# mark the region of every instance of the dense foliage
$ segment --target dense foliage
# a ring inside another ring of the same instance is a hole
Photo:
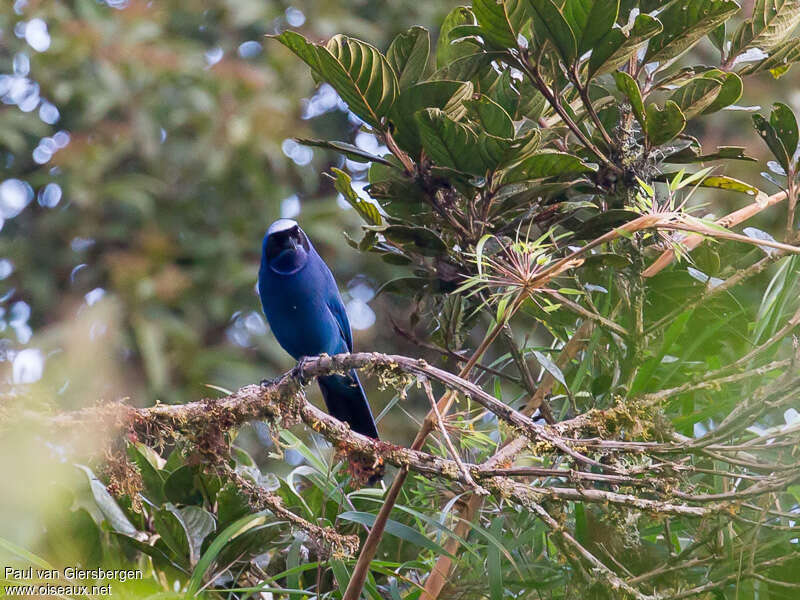
[[[209,401],[204,425],[190,415],[166,422],[155,412],[111,421],[101,484],[86,466],[95,504],[65,498],[58,525],[48,525],[48,560],[101,564],[136,561],[151,575],[150,588],[237,598],[268,590],[277,595],[355,598],[362,592],[369,598],[503,597],[592,598],[795,598],[800,591],[797,514],[800,509],[797,349],[799,253],[797,228],[798,128],[796,116],[778,97],[767,111],[738,105],[750,81],[785,79],[800,56],[800,2],[758,0],[744,16],[734,0],[649,1],[617,0],[476,0],[471,7],[457,7],[442,20],[434,44],[427,29],[415,26],[392,39],[385,52],[357,38],[337,34],[324,43],[288,29],[265,42],[266,54],[294,78],[298,58],[346,103],[361,131],[376,138],[374,149],[327,129],[296,141],[347,157],[328,171],[334,187],[362,219],[362,234],[347,238],[353,252],[381,258],[372,275],[383,282],[379,294],[401,299],[393,331],[450,374],[427,371],[414,360],[364,369],[396,394],[385,410],[399,413],[409,397],[422,397],[429,412],[413,445],[379,426],[386,440],[420,452],[403,454],[390,444],[366,445],[319,421],[296,397],[261,412],[276,443],[269,461],[250,455],[236,443],[240,416]],[[70,182],[90,200],[110,177],[103,166],[126,169],[128,179],[112,178],[118,197],[93,234],[125,237],[115,212],[186,202],[203,208],[160,213],[155,228],[173,226],[191,238],[175,245],[135,224],[142,243],[161,259],[148,288],[120,250],[107,258],[111,277],[131,284],[126,300],[143,304],[131,321],[151,383],[160,397],[183,401],[201,394],[164,374],[153,379],[154,359],[147,356],[171,330],[146,324],[153,311],[172,310],[161,291],[183,282],[197,291],[170,323],[192,332],[178,345],[190,362],[197,351],[223,372],[231,363],[210,353],[191,318],[226,320],[229,296],[218,284],[220,271],[234,292],[247,294],[254,275],[235,260],[263,226],[233,195],[257,202],[266,183],[237,176],[210,185],[209,157],[186,148],[208,116],[230,99],[229,117],[248,144],[205,144],[240,165],[258,159],[265,105],[274,95],[241,106],[238,87],[215,97],[223,104],[176,108],[175,152],[146,155],[148,139],[132,140],[111,128],[106,135],[124,142],[117,161],[99,154],[80,157],[98,165],[92,180]],[[706,119],[735,123],[749,109],[753,140],[770,152],[763,183],[744,180],[758,147],[705,144]],[[386,478],[399,496],[358,485],[347,454],[379,457],[395,467]],[[145,87],[156,66],[144,71],[141,98],[188,93],[182,85]],[[764,213],[780,215],[772,233],[742,224]],[[197,161],[197,176],[174,182],[169,173],[187,174],[166,160]],[[81,118],[92,117],[91,90],[76,89]],[[185,271],[203,256],[214,257],[205,279]],[[278,450],[298,453],[303,464],[289,469]],[[126,186],[156,169],[150,187]],[[285,429],[300,420],[319,432],[315,434]],[[392,509],[381,540],[378,512]],[[358,552],[337,536],[359,534]],[[699,47],[711,65],[695,63]]]

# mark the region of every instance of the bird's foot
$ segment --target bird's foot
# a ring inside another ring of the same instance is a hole
[[[292,376],[300,382],[304,386],[308,384],[310,380],[305,374],[305,370],[307,363],[311,360],[307,357],[303,356],[298,360],[297,364],[292,371]]]
[[[282,377],[276,377],[274,378],[265,378],[260,380],[259,385],[262,387],[271,387],[278,384]]]

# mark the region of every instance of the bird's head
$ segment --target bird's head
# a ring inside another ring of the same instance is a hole
[[[304,267],[311,251],[311,246],[307,236],[295,221],[290,219],[279,219],[270,226],[263,240],[262,253],[262,264],[276,273],[286,275],[295,273]]]

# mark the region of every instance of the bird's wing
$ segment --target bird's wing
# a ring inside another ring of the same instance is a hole
[[[346,344],[348,351],[352,352],[353,346],[351,329],[345,308],[340,298],[338,296],[328,300],[327,305],[338,326],[341,335]]]

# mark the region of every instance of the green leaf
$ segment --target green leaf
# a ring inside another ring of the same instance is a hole
[[[646,14],[638,14],[629,32],[619,28],[615,28],[608,32],[593,48],[588,67],[588,77],[592,78],[595,74],[602,74],[614,70],[626,61],[650,39],[660,33],[663,28],[659,20]]]
[[[800,59],[800,39],[796,39],[792,38],[779,45],[770,52],[768,57],[758,62],[749,64],[743,67],[739,72],[741,75],[745,75],[768,71],[777,79],[783,75],[790,68],[792,64]]]
[[[778,102],[773,104],[772,111],[770,117],[770,124],[773,128],[777,136],[781,141],[791,161],[798,146],[798,126],[796,118],[791,109],[785,104]]]
[[[386,522],[385,532],[388,534],[406,541],[418,547],[427,549],[432,551],[437,555],[443,555],[455,558],[440,545],[436,543],[418,531],[401,523],[390,519]],[[375,521],[376,516],[370,513],[354,511],[347,511],[338,515],[337,519],[358,523],[371,527]]]
[[[351,160],[361,163],[375,162],[390,166],[395,166],[394,164],[380,156],[374,155],[364,151],[352,144],[340,141],[332,141],[315,139],[295,138],[295,141],[303,145],[313,147],[317,147],[335,151],[344,155]]]
[[[687,119],[691,118],[700,113],[712,104],[719,94],[722,87],[721,83],[714,78],[698,77],[693,79],[675,91],[671,96],[671,100],[677,104]]]
[[[447,253],[447,246],[441,238],[431,230],[424,227],[416,227],[400,225],[393,225],[388,227],[382,232],[385,237],[401,246],[412,245],[420,253],[426,256],[438,256]]]
[[[172,509],[178,517],[186,532],[189,545],[189,550],[190,564],[196,565],[200,557],[202,544],[205,538],[216,529],[216,523],[214,517],[209,512],[198,506],[188,506],[180,509]]]
[[[533,353],[540,365],[541,366],[560,383],[567,389],[567,384],[560,368],[548,357],[542,353],[534,349]]]
[[[492,170],[517,163],[532,155],[539,148],[541,133],[536,129],[532,129],[523,137],[512,140],[494,136],[481,132],[478,139],[479,150],[482,158],[487,167]]]
[[[188,465],[184,465],[176,470],[167,477],[164,483],[164,494],[167,500],[176,504],[194,504],[202,501],[202,495],[195,484],[195,468]]]
[[[751,116],[759,136],[763,139],[778,162],[787,173],[789,171],[790,155],[781,138],[773,125],[769,122],[760,114],[755,114]]]
[[[353,189],[351,183],[351,177],[343,171],[334,167],[331,169],[335,176],[334,181],[334,187],[357,212],[368,225],[373,226],[383,226],[383,219],[376,205],[361,198],[358,195]]]
[[[567,174],[579,174],[593,170],[578,157],[570,154],[552,151],[547,151],[528,157],[505,173],[503,180],[505,184],[534,179],[559,176]]]
[[[251,528],[265,522],[267,512],[261,512],[243,517],[227,527],[219,534],[215,537],[205,552],[197,563],[188,582],[186,592],[186,598],[194,597],[202,585],[205,574],[214,562],[221,551],[229,541],[235,538]]]
[[[757,197],[765,194],[760,190],[752,185],[740,180],[727,176],[708,175],[703,177],[697,182],[693,182],[692,185],[696,185],[700,187],[713,188],[740,192]],[[661,173],[655,179],[658,181],[671,181],[678,173]],[[687,179],[684,184],[689,180]],[[703,170],[708,171],[709,169]]]
[[[178,562],[185,565],[189,559],[190,551],[188,535],[185,528],[177,514],[177,509],[169,503],[166,508],[160,509],[153,514],[153,526],[156,531],[172,553]]]
[[[734,73],[725,73],[716,79],[722,83],[721,88],[715,99],[700,113],[704,115],[713,113],[732,105],[740,99],[743,91],[743,83],[740,77]]]
[[[52,570],[55,568],[44,559],[4,538],[0,537],[0,547],[10,553],[22,559],[30,564],[35,565],[43,569]]]
[[[716,48],[722,53],[724,52],[725,43],[726,41],[726,24],[727,23],[723,22],[713,30],[709,34],[709,38]]]
[[[745,155],[745,148],[734,146],[720,146],[712,154],[700,154],[700,149],[696,146],[690,146],[678,152],[667,156],[663,161],[676,164],[685,164],[717,160],[742,160],[752,162],[756,162],[755,158]]]
[[[616,70],[613,74],[617,88],[628,98],[635,116],[644,129],[646,125],[646,115],[641,93],[637,82],[631,75]]]
[[[443,110],[446,115],[454,120],[459,120],[466,114],[467,110],[464,101],[473,95],[473,85],[469,82],[441,80],[423,82],[411,86],[401,92],[390,114],[390,118],[395,127],[394,138],[400,147],[409,152],[414,156],[418,156],[421,149],[421,142],[418,123],[415,117],[416,113],[425,108],[434,108]]]
[[[221,488],[217,495],[217,512],[219,528],[225,528],[231,523],[242,517],[250,512],[250,505],[249,501],[239,490],[233,483],[228,483]]]
[[[162,504],[165,500],[163,487],[164,481],[162,475],[144,454],[146,447],[141,444],[129,444],[127,448],[127,453],[129,458],[137,467],[142,479],[144,495],[152,502],[157,505]]]
[[[563,7],[563,13],[573,32],[577,41],[578,56],[596,47],[597,43],[610,32],[617,19],[619,8],[619,0],[567,0]]]
[[[752,48],[757,48],[766,52],[770,51],[782,42],[796,27],[800,21],[800,0],[756,0],[751,17],[742,23],[732,37],[731,44],[730,57],[736,57]]]
[[[452,30],[461,25],[475,25],[475,18],[470,8],[460,6],[453,9],[445,18],[441,26],[436,51],[436,63],[437,69],[441,69],[461,57],[477,53],[481,49],[474,41],[466,40],[453,42],[451,38]]]
[[[79,464],[74,465],[84,472],[88,478],[92,494],[96,504],[113,530],[132,537],[136,537],[138,531],[130,521],[115,500],[108,491],[105,485],[98,479],[90,468]]]
[[[478,138],[472,129],[449,118],[444,111],[437,109],[424,109],[415,115],[423,148],[437,166],[451,168],[461,172],[476,175],[484,174],[485,166],[477,150]]]
[[[379,128],[381,124],[381,118],[386,115],[394,102],[398,92],[398,82],[394,71],[383,55],[371,45],[342,35],[337,35],[330,39],[325,46],[310,43],[301,35],[291,31],[286,31],[274,37],[309,65],[318,77],[331,85],[348,105],[350,110],[370,125]]]
[[[398,34],[387,49],[386,59],[397,74],[399,89],[404,89],[418,82],[426,73],[430,51],[430,34],[425,28],[416,26],[403,33]]]
[[[667,101],[663,110],[655,104],[648,105],[646,110],[647,120],[647,127],[646,129],[647,137],[651,145],[658,146],[670,141],[683,131],[686,125],[686,118],[678,106],[672,101]]]
[[[538,21],[534,22],[547,34],[547,38],[551,41],[563,60],[568,66],[573,64],[577,57],[577,43],[575,35],[561,10],[552,0],[529,0]]]
[[[480,52],[459,57],[446,65],[436,70],[431,77],[431,80],[450,80],[462,82],[466,82],[478,78],[482,72],[491,70],[491,64],[493,61],[505,58],[508,54],[501,52]]]
[[[491,135],[503,138],[514,138],[514,125],[511,118],[505,110],[498,104],[486,96],[480,96],[477,100],[466,100],[464,103],[471,118],[479,124],[484,131]]]
[[[517,37],[531,17],[529,10],[528,0],[506,0],[498,2],[497,0],[473,0],[472,9],[481,31],[482,37],[492,45],[503,49],[517,47]]]
[[[694,311],[685,311],[671,323],[665,333],[659,349],[655,356],[646,361],[637,374],[631,388],[631,393],[639,393],[643,391],[652,378],[664,357],[669,351],[673,345],[684,331]]]
[[[502,566],[500,550],[496,546],[492,546],[487,549],[487,570],[490,600],[503,600],[504,595]],[[501,516],[493,519],[489,531],[496,537],[502,536],[502,527],[504,518]]]
[[[663,64],[687,51],[706,35],[739,10],[739,5],[734,0],[684,0],[671,3],[657,16],[663,25],[663,31],[650,41],[644,60],[645,63],[656,62]]]

